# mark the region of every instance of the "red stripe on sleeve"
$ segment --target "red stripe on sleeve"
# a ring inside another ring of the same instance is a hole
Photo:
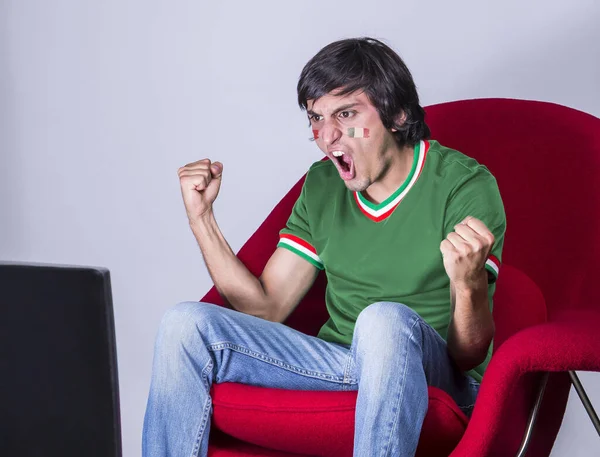
[[[499,270],[500,268],[501,264],[498,258],[492,255],[490,255],[488,259],[494,263],[498,268]]]
[[[316,255],[317,253],[315,248],[311,245],[302,239],[296,236],[288,234],[282,234],[281,233],[280,238],[284,238],[294,242],[302,246],[308,250]]]

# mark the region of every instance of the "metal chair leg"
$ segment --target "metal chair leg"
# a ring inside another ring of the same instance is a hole
[[[543,373],[541,383],[538,392],[535,404],[530,414],[527,425],[526,432],[521,445],[517,454],[517,457],[524,457],[526,453],[530,443],[534,426],[538,416],[539,411],[544,394],[546,386],[548,381],[549,373]]]
[[[549,373],[545,372],[543,376],[538,392],[535,404],[530,414],[527,425],[526,432],[519,450],[516,457],[524,457],[530,444],[533,428],[537,419],[540,407],[548,380]],[[575,371],[568,371],[569,375],[575,389],[598,434],[600,435],[600,421]]]
[[[569,371],[569,375],[576,391],[598,434],[600,437],[600,421],[585,391],[575,371]]]

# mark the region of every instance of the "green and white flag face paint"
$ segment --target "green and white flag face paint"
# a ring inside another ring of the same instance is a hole
[[[355,128],[349,128],[348,131],[348,136],[355,138],[369,138],[369,129],[367,128],[359,128],[353,127]]]

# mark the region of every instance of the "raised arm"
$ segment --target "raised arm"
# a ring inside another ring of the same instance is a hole
[[[219,293],[238,311],[276,322],[283,322],[303,297],[315,280],[318,270],[315,266],[303,258],[285,249],[277,248],[267,264],[260,278],[253,275],[236,256],[225,239],[216,221],[212,208],[220,188],[223,166],[218,162],[212,163],[208,158],[184,166],[178,170],[182,194],[190,226],[201,250],[210,275]]]

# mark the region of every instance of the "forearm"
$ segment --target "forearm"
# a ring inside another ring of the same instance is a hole
[[[451,283],[452,314],[447,337],[448,348],[449,352],[461,370],[467,371],[475,367],[484,361],[494,333],[494,324],[492,314],[489,307],[489,301],[486,281],[482,279],[479,283],[470,287],[458,287]]]
[[[211,210],[207,215],[198,220],[191,221],[190,226],[201,250],[210,275],[219,293],[238,311],[261,317],[265,317],[269,309],[268,298],[258,278],[251,273],[235,255],[225,239],[215,219]]]

